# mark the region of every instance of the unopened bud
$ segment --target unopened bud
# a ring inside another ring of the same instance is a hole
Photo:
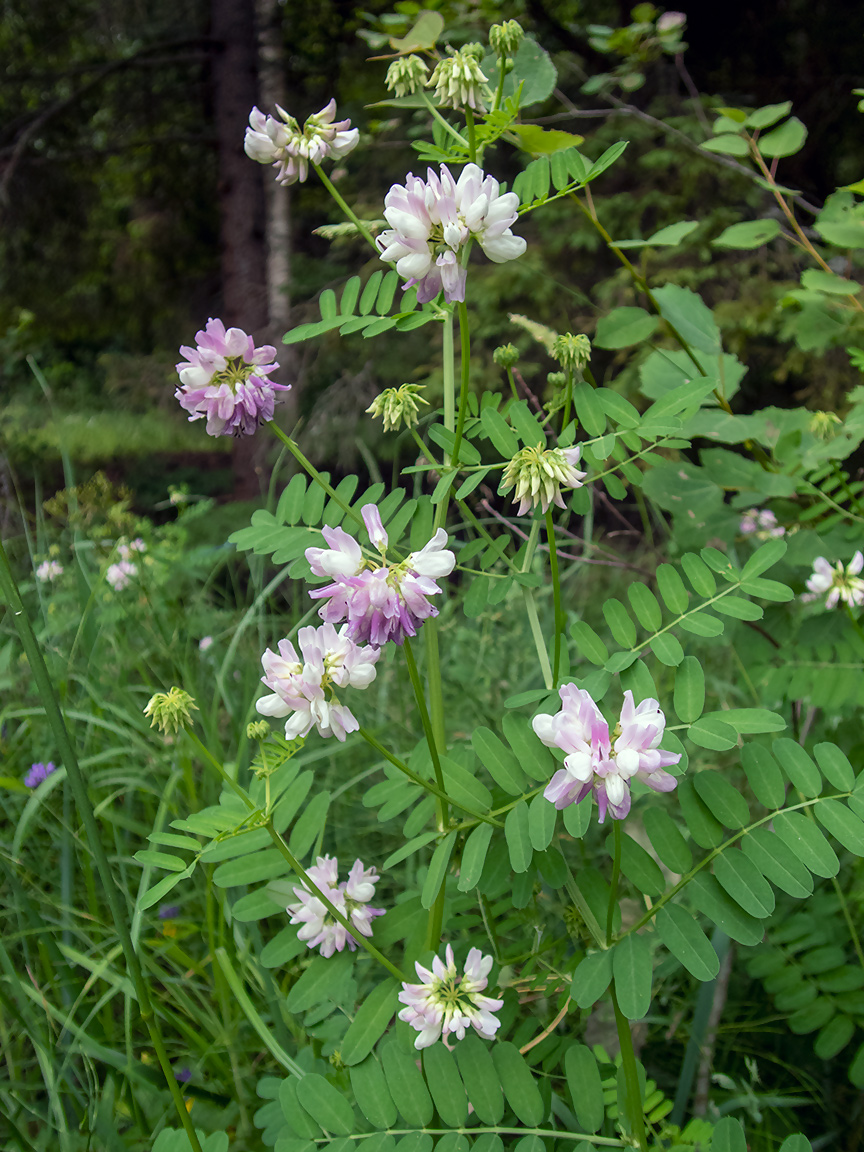
[[[519,356],[518,350],[511,342],[496,348],[493,353],[493,361],[498,365],[506,369],[511,368],[518,362]]]
[[[589,338],[583,334],[574,335],[570,332],[556,337],[552,347],[552,356],[557,359],[564,369],[580,371],[584,369],[591,357],[591,346]]]
[[[246,728],[246,735],[248,740],[265,740],[270,734],[270,726],[267,721],[262,720],[250,722]]]
[[[564,387],[567,382],[567,373],[558,371],[560,372],[551,372],[547,374],[547,381],[549,385],[555,388]]]
[[[152,696],[144,710],[144,714],[151,717],[151,727],[158,727],[162,733],[177,732],[181,727],[192,726],[191,709],[198,710],[191,695],[184,690],[175,686],[170,689],[168,693],[158,693]]]
[[[820,440],[832,440],[837,433],[837,425],[842,424],[841,418],[834,413],[821,411],[816,411],[811,414],[809,422],[809,431]]]
[[[388,69],[385,80],[386,87],[400,97],[413,94],[419,87],[425,84],[428,74],[428,69],[425,63],[419,56],[411,55],[405,57],[401,57],[393,61]]]
[[[520,24],[515,20],[509,20],[501,24],[494,25],[490,28],[489,37],[491,47],[498,57],[511,57],[515,55],[524,38],[524,32]]]
[[[383,417],[385,432],[399,429],[403,423],[407,429],[417,424],[419,413],[418,403],[429,404],[419,393],[426,386],[406,383],[398,388],[388,388],[378,395],[366,411],[375,417]]]
[[[462,49],[443,59],[438,63],[427,85],[436,87],[436,96],[441,106],[457,107],[468,107],[480,113],[485,111],[484,99],[488,91],[486,86],[488,81],[472,51]]]
[[[512,458],[505,469],[499,491],[503,493],[515,486],[514,500],[521,501],[516,515],[524,515],[530,508],[540,506],[544,514],[552,503],[562,508],[566,507],[559,491],[562,486],[571,489],[581,487],[587,473],[580,471],[575,467],[580,458],[581,447],[543,449],[542,445],[524,448]]]

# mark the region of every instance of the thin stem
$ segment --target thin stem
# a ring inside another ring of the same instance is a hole
[[[545,642],[540,625],[535,601],[532,589],[523,586],[522,591],[530,628],[537,652],[545,687],[551,691],[554,685],[552,671]]]
[[[492,112],[496,111],[500,108],[503,98],[504,85],[507,73],[506,65],[508,58],[504,55],[500,55],[498,59],[499,76],[492,107]]]
[[[191,728],[185,728],[184,730],[191,741],[206,760],[214,767],[221,778],[240,798],[250,811],[254,811],[256,806],[246,792],[226,771],[223,765],[213,755]]]
[[[619,1040],[626,1085],[628,1117],[632,1135],[637,1139],[640,1152],[648,1152],[638,1072],[629,1023],[619,1007],[614,978],[610,987],[611,997]]]
[[[430,715],[433,733],[439,754],[446,754],[446,732],[444,720],[443,683],[440,668],[440,656],[438,638],[437,621],[433,618],[427,620],[423,630],[426,652]]]
[[[140,963],[134,947],[126,920],[126,909],[121,906],[120,895],[101,837],[101,831],[90,800],[84,778],[42,654],[21,600],[4,547],[0,540],[0,590],[9,609],[25,653],[67,774],[85,833],[85,838],[97,867],[130,977],[134,987],[141,1018],[145,1025],[179,1117],[194,1152],[201,1152],[201,1147],[168,1056]]]
[[[453,322],[454,318],[453,308],[446,311],[443,327],[442,338],[443,403],[444,425],[451,432],[455,431],[455,360]],[[450,463],[450,456],[446,452],[443,458],[445,466]]]
[[[387,970],[393,976],[402,983],[408,978],[380,952],[333,904],[325,892],[317,886],[290,850],[283,838],[273,825],[271,818],[266,825],[267,830],[276,847],[309,891],[316,894],[333,918],[350,933],[351,937]]]
[[[464,301],[458,302],[460,339],[460,397],[452,460],[454,467],[458,467],[459,461],[459,455],[467,410],[467,402],[469,393],[470,375],[470,334],[467,307]]]
[[[552,668],[553,682],[553,687],[557,687],[559,673],[561,650],[561,639],[565,620],[561,600],[561,590],[555,531],[551,509],[547,509],[545,516],[546,535],[549,549],[550,571],[553,591],[554,613],[554,651]]]
[[[607,947],[611,947],[614,925],[614,915],[617,905],[620,874],[621,846],[621,838],[620,821],[613,820],[613,867],[607,911],[606,928],[606,941]]]
[[[476,162],[477,158],[477,154],[475,125],[473,109],[466,106],[465,111],[468,141],[469,158],[472,163]]]
[[[378,257],[382,254],[373,237],[366,226],[356,215],[335,187],[320,165],[313,162],[313,167],[327,190],[344,213],[357,228],[360,233],[372,247]]]
[[[420,676],[410,643],[407,636],[403,643],[403,650],[408,671],[420,715],[421,721],[432,761],[437,787],[441,794],[446,797],[443,773],[441,767],[437,742],[433,731]],[[443,832],[449,823],[448,802],[439,796],[438,822],[439,830]]]
[[[573,375],[572,370],[568,370],[567,380],[565,388],[565,395],[563,412],[562,417],[562,435],[570,421],[570,412],[572,400],[573,386]]]
[[[433,116],[439,123],[459,144],[462,148],[469,149],[469,144],[465,137],[461,135],[457,129],[445,119],[434,104],[426,91],[420,88],[419,93],[427,107]]]
[[[508,366],[506,369],[508,380],[514,400],[518,402],[520,398],[513,374],[512,367]]]
[[[314,481],[319,484],[337,505],[359,526],[363,526],[362,518],[340,497],[329,483],[317,470],[305,456],[294,441],[284,433],[280,427],[272,420],[266,422],[268,426],[289,450],[301,466]]]

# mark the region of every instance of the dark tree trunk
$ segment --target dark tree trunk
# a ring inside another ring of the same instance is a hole
[[[214,119],[218,142],[219,169],[218,184],[223,309],[222,318],[227,325],[237,326],[255,336],[258,344],[267,323],[266,251],[264,237],[264,201],[259,166],[244,154],[243,141],[250,111],[258,101],[257,50],[254,0],[212,0],[212,36],[215,43],[213,63]],[[235,441],[232,460],[235,476],[235,499],[253,499],[261,493],[263,438],[242,436]]]

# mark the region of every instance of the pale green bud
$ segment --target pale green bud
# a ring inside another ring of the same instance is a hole
[[[577,469],[581,451],[580,447],[543,449],[541,444],[536,447],[525,447],[512,458],[505,469],[499,491],[503,493],[515,486],[516,490],[513,499],[520,502],[517,515],[524,515],[530,508],[540,506],[544,514],[552,503],[562,508],[566,507],[560,493],[561,485],[571,490],[580,487],[587,474]]]
[[[837,425],[843,424],[841,420],[835,413],[820,411],[812,412],[809,422],[809,431],[820,440],[832,440],[837,433]]]
[[[393,61],[388,69],[385,80],[386,87],[400,97],[413,94],[419,87],[425,84],[428,74],[428,68],[424,61],[417,55],[404,56]]]
[[[439,62],[428,82],[428,86],[436,86],[436,96],[440,105],[457,108],[468,107],[480,113],[485,111],[484,99],[488,91],[486,86],[488,81],[472,52],[463,49],[455,52]]]
[[[589,338],[585,334],[574,335],[569,332],[556,337],[552,347],[552,356],[559,361],[563,368],[570,370],[582,371],[589,362],[591,355],[591,346]]]
[[[550,386],[557,388],[564,387],[567,382],[567,376],[565,372],[559,372],[552,372],[547,374],[547,381]]]
[[[398,388],[388,388],[378,395],[366,411],[374,417],[383,417],[385,432],[399,429],[403,423],[407,429],[417,424],[419,413],[418,403],[428,405],[428,401],[418,394],[426,386],[406,383]]]
[[[158,693],[152,696],[144,710],[144,714],[151,717],[151,728],[157,726],[163,734],[178,731],[181,727],[192,726],[191,709],[198,710],[191,695],[184,690],[175,686],[170,689],[168,693]]]
[[[511,368],[518,362],[519,356],[518,350],[511,342],[496,348],[493,353],[493,361],[498,365],[506,369]]]
[[[498,57],[511,57],[515,55],[524,38],[524,32],[520,24],[515,20],[509,20],[501,24],[494,25],[490,28],[489,37],[491,47]]]
[[[265,740],[270,734],[270,726],[267,721],[261,720],[250,722],[246,728],[246,735],[248,740]]]

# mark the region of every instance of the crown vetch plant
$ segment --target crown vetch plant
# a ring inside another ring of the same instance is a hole
[[[220,799],[159,826],[137,862],[167,873],[141,885],[139,918],[201,868],[234,940],[208,923],[211,965],[267,1051],[270,1075],[259,1081],[261,1141],[289,1152],[373,1147],[446,1152],[602,1148],[744,1149],[740,1120],[719,1111],[687,1121],[695,1068],[684,1059],[673,1104],[651,1078],[652,1038],[637,1058],[630,1026],[717,977],[731,940],[754,974],[784,975],[768,989],[795,1035],[816,1034],[816,1056],[831,1061],[855,1038],[847,1075],[864,1085],[864,1009],[856,998],[864,956],[847,887],[864,852],[860,752],[841,720],[801,720],[830,660],[801,658],[817,629],[860,663],[862,485],[840,465],[864,438],[858,395],[844,424],[788,409],[737,415],[728,399],[746,367],[723,348],[720,327],[700,295],[665,275],[652,282],[655,249],[682,244],[695,221],[672,222],[651,237],[613,240],[592,189],[625,146],[586,156],[579,138],[522,121],[522,112],[552,95],[554,64],[514,20],[492,28],[490,43],[441,52],[430,8],[388,68],[386,86],[429,111],[434,139],[415,145],[427,171],[381,192],[387,228],[375,239],[320,167],[357,147],[359,130],[336,118],[335,100],[304,123],[252,109],[244,149],[287,185],[315,174],[387,269],[320,295],[321,321],[291,329],[287,343],[333,333],[394,340],[419,329],[442,365],[440,408],[431,385],[392,382],[367,409],[412,452],[403,488],[330,479],[276,423],[276,350],[213,318],[182,353],[177,401],[211,435],[250,435],[266,424],[300,468],[277,500],[231,540],[286,567],[255,603],[290,575],[295,627],[261,624],[265,695],[245,701],[244,741],[256,748],[250,764],[198,736],[199,707],[183,687],[154,694],[145,711],[166,738],[219,774]],[[601,317],[592,340],[517,314],[491,361],[507,375],[478,395],[472,384],[480,295],[489,276],[507,301],[508,274],[471,258],[475,244],[495,266],[521,259],[528,245],[512,228],[558,199],[600,237],[628,275],[633,296]],[[802,285],[782,306],[815,311],[854,334],[864,324],[857,282],[833,272],[830,248],[864,250],[863,209],[848,188],[805,231],[775,168],[803,142],[802,125],[779,105],[753,111],[723,108],[702,150],[740,157],[781,214],[803,262]],[[639,4],[628,29],[593,28],[595,47],[624,61],[590,88],[637,87],[652,61],[683,51],[684,16]],[[797,971],[782,928],[791,906],[828,882],[837,911],[828,950]],[[45,699],[82,813],[94,821],[82,775],[3,554],[0,580]],[[117,926],[157,1055],[193,1152],[201,1147],[162,1040],[129,930]],[[633,502],[652,546],[620,557],[595,530],[600,508],[628,526]],[[124,538],[104,578],[120,592],[152,561],[140,538]],[[781,237],[776,215],[727,228],[713,244],[746,250]],[[619,1051],[588,1047],[586,1017],[608,1002]],[[339,795],[377,814],[372,836],[330,816]],[[494,173],[509,144],[534,156],[505,192]],[[723,646],[738,663],[721,691],[705,680]],[[515,370],[529,338],[556,371]],[[49,560],[35,570],[41,596],[64,568]],[[358,835],[367,840],[342,881],[338,869]],[[217,647],[209,633],[198,644],[208,676]],[[630,347],[639,354],[629,375],[612,375]],[[32,788],[54,767],[35,763],[24,782]],[[791,1134],[783,1152],[803,1152],[809,1142]],[[694,1051],[709,1041],[693,1017]],[[323,787],[324,763],[340,783]],[[645,249],[640,269],[625,253]]]

